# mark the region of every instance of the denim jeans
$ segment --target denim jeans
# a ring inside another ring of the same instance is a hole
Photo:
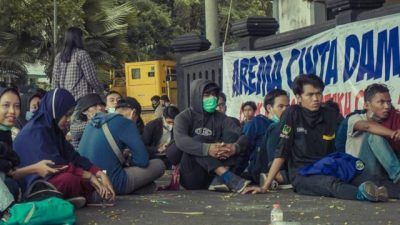
[[[367,177],[371,180],[382,179],[387,178],[397,184],[400,180],[400,163],[399,159],[385,138],[378,135],[368,134],[363,143],[359,156],[360,159],[364,162],[365,166],[364,170],[361,176]]]

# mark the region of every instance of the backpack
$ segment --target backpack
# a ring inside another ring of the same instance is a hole
[[[76,218],[74,214],[74,208],[72,204],[66,201],[56,197],[52,197],[41,201],[36,201],[17,204],[13,205],[10,210],[10,218],[5,222],[0,222],[0,224],[9,225],[71,225],[75,224]]]

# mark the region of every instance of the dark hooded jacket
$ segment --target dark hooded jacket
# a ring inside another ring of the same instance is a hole
[[[32,165],[42,160],[51,160],[57,165],[65,165],[71,163],[78,167],[88,170],[94,173],[98,171],[89,160],[79,155],[79,153],[75,151],[73,147],[65,138],[64,132],[57,126],[59,121],[76,103],[73,96],[66,90],[57,88],[49,92],[43,97],[38,110],[34,115],[34,116],[24,127],[20,132],[14,141],[13,146],[15,150],[21,159],[21,167]],[[35,174],[26,177],[26,184],[28,185],[39,177]]]
[[[241,133],[241,128],[225,115],[217,111],[210,113],[204,111],[202,105],[203,94],[206,87],[210,85],[214,85],[219,89],[216,83],[209,80],[201,79],[192,81],[190,89],[190,107],[179,114],[175,119],[174,128],[174,139],[177,147],[188,154],[198,156],[207,156],[209,148],[211,143],[222,142],[223,140],[223,134],[229,133],[234,134],[239,137]],[[238,142],[239,150],[245,149],[246,141],[241,135]]]

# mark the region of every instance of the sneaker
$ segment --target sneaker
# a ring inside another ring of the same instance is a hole
[[[69,202],[74,206],[75,210],[83,208],[86,204],[86,198],[85,198],[81,196],[77,197],[74,197],[66,200]]]
[[[228,183],[226,183],[230,190],[234,192],[241,193],[251,182],[251,181],[244,179],[232,173],[231,177]]]
[[[267,174],[263,173],[260,173],[260,179],[259,181],[260,187],[263,187],[265,184],[267,180]],[[275,180],[273,180],[270,185],[269,190],[277,190],[279,186],[279,183]]]
[[[230,191],[229,187],[225,184],[220,176],[215,176],[208,188],[208,190],[213,191],[224,192],[228,192]]]
[[[143,195],[152,194],[156,192],[157,190],[157,186],[155,182],[152,182],[148,184],[133,191],[132,194],[139,195]]]
[[[374,183],[370,181],[367,181],[363,183],[358,187],[358,192],[356,198],[359,200],[367,200],[373,202],[384,202],[388,201],[388,193],[386,188],[382,186],[381,187],[377,187]]]
[[[110,207],[115,205],[115,202],[112,200],[103,199],[95,190],[90,197],[90,198],[87,199],[87,206],[94,207]]]

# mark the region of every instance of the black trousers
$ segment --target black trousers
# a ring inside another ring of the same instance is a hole
[[[220,167],[234,167],[237,160],[236,156],[231,157],[226,160],[219,160],[215,158],[208,156],[201,157],[188,154],[184,152],[177,148],[175,144],[172,144],[167,150],[166,154],[169,161],[173,163],[173,165],[180,165],[180,182],[183,187],[188,190],[207,189],[215,175],[214,170]]]
[[[321,175],[303,176],[297,175],[292,183],[294,187],[295,192],[299,194],[316,196],[320,196],[333,197],[343,199],[355,200],[359,185],[366,181],[370,181],[379,186],[385,186],[388,191],[389,198],[393,198],[400,199],[400,184],[395,184],[388,179],[382,178],[372,177],[365,173],[361,173],[363,174],[358,175],[349,183],[344,182],[335,177],[331,176]]]
[[[236,157],[232,157],[226,160],[219,160],[209,156],[201,157],[190,155],[186,153],[183,153],[180,165],[180,177],[181,185],[187,189],[191,190],[202,189],[207,189],[215,175],[214,170],[220,167],[231,167],[235,165],[237,159]]]

